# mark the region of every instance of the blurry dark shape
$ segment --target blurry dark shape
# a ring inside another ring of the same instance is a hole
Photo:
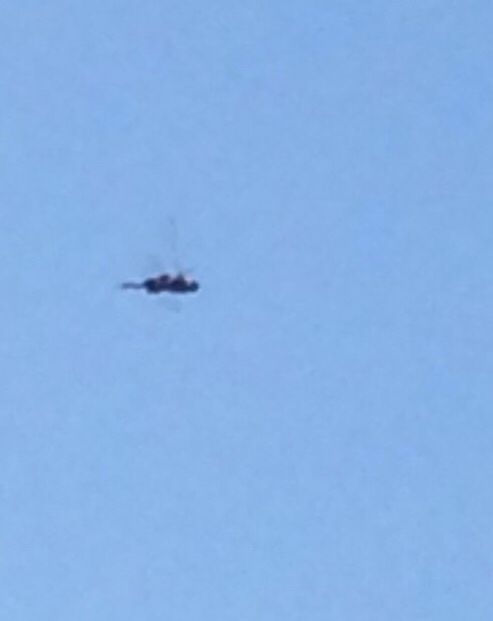
[[[195,280],[186,276],[181,273],[175,275],[165,274],[149,278],[141,282],[126,282],[121,285],[122,289],[130,289],[137,290],[143,289],[150,294],[169,293],[182,294],[196,292],[199,288],[199,283]]]

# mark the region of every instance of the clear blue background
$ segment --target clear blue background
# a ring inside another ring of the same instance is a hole
[[[0,511],[0,598],[3,618],[13,621],[253,620],[490,621],[493,613],[492,247],[493,9],[490,1],[410,0],[269,0],[112,0],[5,2],[0,10],[0,222],[1,226]],[[177,222],[180,261],[203,282],[201,294],[183,299],[178,313],[153,297],[118,290],[118,282],[147,275],[152,256],[168,267],[176,259],[169,218]]]

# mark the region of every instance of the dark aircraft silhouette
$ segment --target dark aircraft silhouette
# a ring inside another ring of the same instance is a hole
[[[138,290],[143,289],[149,294],[157,294],[166,292],[176,294],[182,294],[196,292],[199,288],[199,283],[195,280],[187,277],[180,273],[173,275],[165,273],[164,274],[149,278],[141,282],[126,282],[121,285],[122,289],[129,289]]]

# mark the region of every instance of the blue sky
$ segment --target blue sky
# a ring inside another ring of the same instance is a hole
[[[493,607],[492,387],[492,99],[493,7],[486,1],[407,0],[280,2],[120,0],[74,2],[7,2],[0,10],[0,191],[2,318],[0,406],[0,600],[8,621],[256,620],[488,621]],[[157,299],[118,291],[118,282],[146,275],[150,265],[170,266],[175,258],[169,220],[177,221],[180,263],[191,267],[203,285],[199,295],[184,299],[178,313]]]

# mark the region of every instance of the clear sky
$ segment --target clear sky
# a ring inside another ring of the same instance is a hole
[[[493,609],[493,461],[492,316],[493,6],[488,0],[311,0],[117,0],[4,2],[0,11],[0,277],[2,281],[0,359],[0,598],[3,618],[13,621],[439,621],[490,621]],[[177,312],[153,297],[117,289],[119,281],[145,276],[156,261],[166,268],[176,258],[202,281],[200,294],[183,299]],[[177,223],[180,256],[175,256],[169,218]]]

